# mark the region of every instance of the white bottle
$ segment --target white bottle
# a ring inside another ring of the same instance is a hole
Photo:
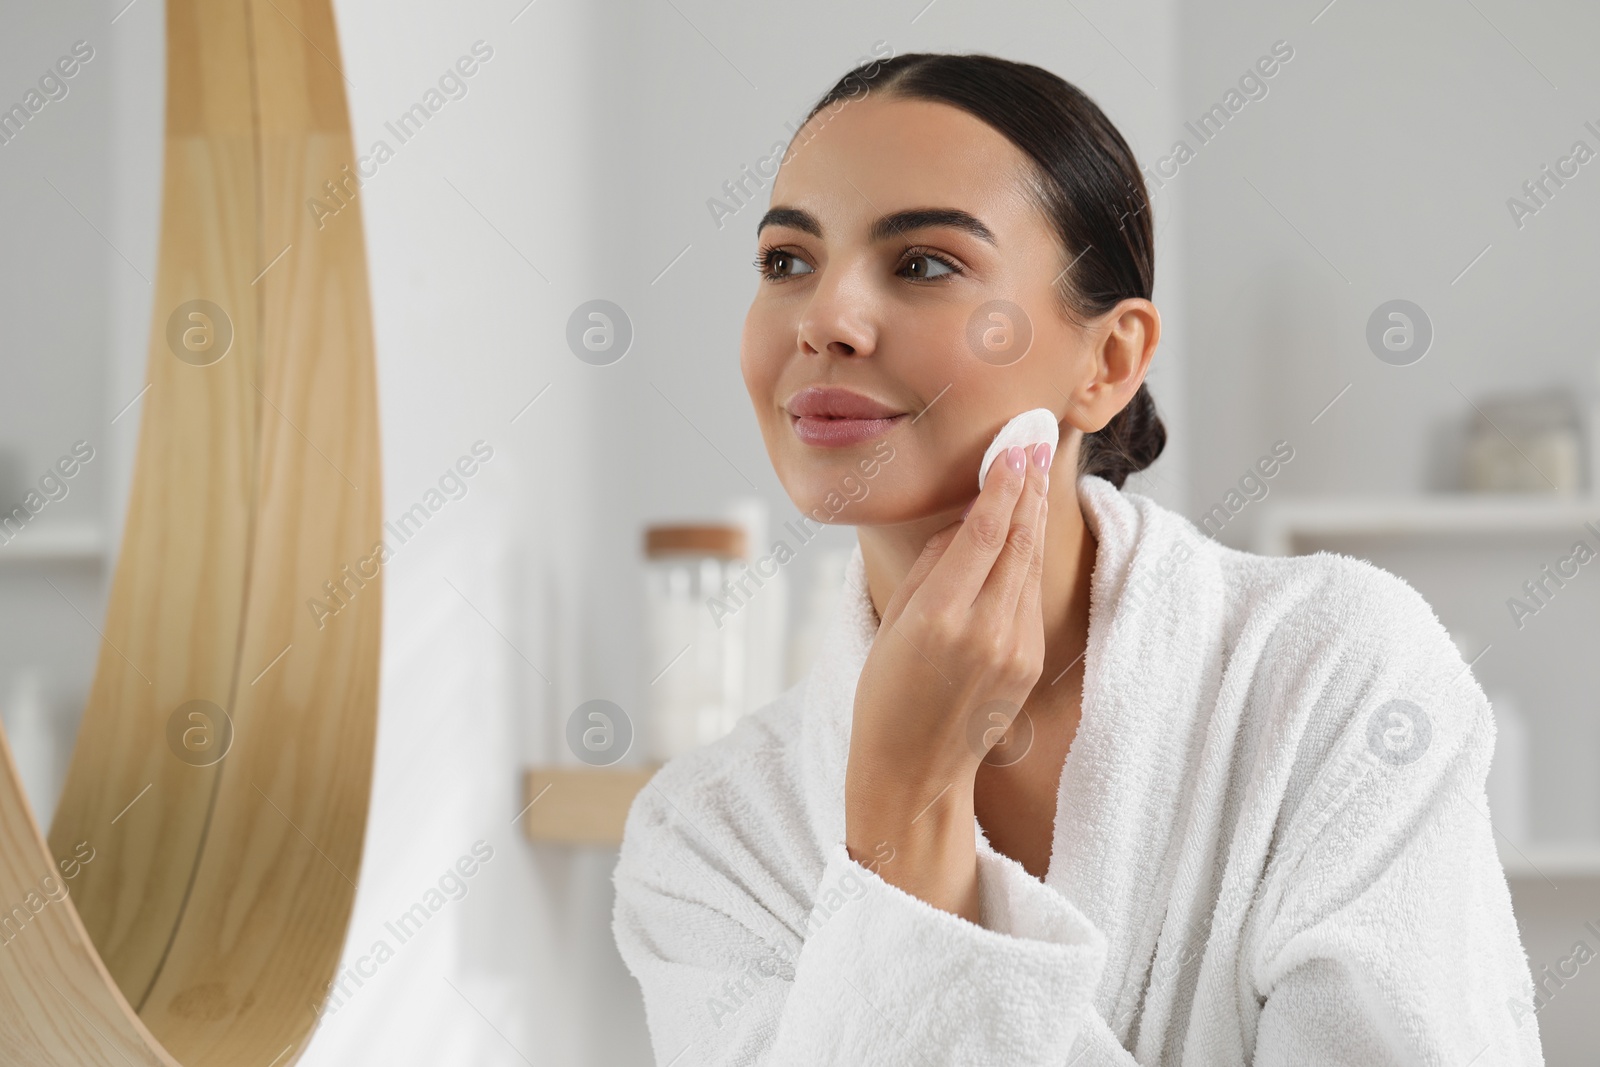
[[[746,677],[749,660],[747,635],[756,600],[736,583],[747,553],[744,528],[733,522],[651,525],[645,529],[645,647],[651,676],[646,687],[648,713],[647,748],[651,759],[662,762],[727,734],[748,707]]]
[[[744,563],[752,571],[743,585],[750,593],[746,610],[749,620],[746,630],[746,655],[744,707],[737,711],[741,714],[759,709],[777,697],[785,687],[785,651],[787,643],[789,602],[786,566],[773,551],[773,542],[769,536],[771,508],[764,497],[744,496],[733,500],[725,510],[725,517],[739,524],[745,531],[746,556]]]

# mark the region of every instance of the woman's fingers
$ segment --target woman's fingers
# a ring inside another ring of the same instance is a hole
[[[933,535],[926,544],[922,552],[885,606],[880,625],[892,628],[902,613],[906,604],[922,585],[954,540],[961,527],[961,523],[956,521]]]
[[[956,531],[952,542],[923,583],[927,598],[942,606],[956,606],[963,609],[974,605],[997,559],[1006,546],[1017,501],[1021,497],[1027,470],[1025,449],[1015,448],[1000,453],[993,462],[982,489]],[[1011,461],[1015,458],[1022,461],[1014,467]]]
[[[1018,625],[1033,625],[1040,615],[1042,594],[1042,575],[1045,553],[1045,538],[1048,514],[1048,486],[1050,455],[1045,455],[1045,486],[1046,494],[1039,507],[1037,515],[1035,544],[1031,563],[1018,598],[1016,617]]]
[[[1012,621],[1018,614],[1020,598],[1028,582],[1042,534],[1038,518],[1044,501],[1048,467],[1040,464],[1039,459],[1049,460],[1042,446],[1035,445],[1025,455],[1025,479],[1006,537],[1005,544],[973,606],[974,615],[981,625],[997,627],[1009,632]]]

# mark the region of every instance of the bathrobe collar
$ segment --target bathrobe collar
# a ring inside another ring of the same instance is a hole
[[[1045,882],[1068,897],[1107,935],[1108,957],[1095,1001],[1119,1039],[1126,1039],[1147,979],[1172,880],[1182,801],[1203,751],[1206,724],[1200,710],[1215,697],[1220,649],[1218,583],[1203,580],[1219,566],[1214,544],[1185,519],[1141,495],[1119,490],[1101,476],[1079,475],[1076,489],[1085,520],[1096,541],[1081,721],[1060,775],[1051,857]],[[859,541],[852,551],[840,600],[804,686],[804,753],[809,780],[826,792],[813,814],[821,841],[844,841],[843,791],[855,687],[879,625],[867,589]],[[1146,843],[1134,864],[1118,858],[1134,840]],[[993,852],[979,824],[978,848]]]

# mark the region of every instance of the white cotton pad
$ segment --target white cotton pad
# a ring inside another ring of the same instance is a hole
[[[988,471],[999,454],[1013,446],[1025,446],[1047,442],[1054,451],[1059,442],[1059,422],[1049,408],[1036,408],[1015,416],[1002,427],[986,450],[979,470],[978,481],[981,492]]]

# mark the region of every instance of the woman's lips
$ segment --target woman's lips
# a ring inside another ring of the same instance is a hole
[[[805,443],[825,447],[843,447],[858,444],[881,436],[907,416],[901,414],[890,417],[865,419],[859,418],[833,418],[810,416],[790,416],[795,434]]]

